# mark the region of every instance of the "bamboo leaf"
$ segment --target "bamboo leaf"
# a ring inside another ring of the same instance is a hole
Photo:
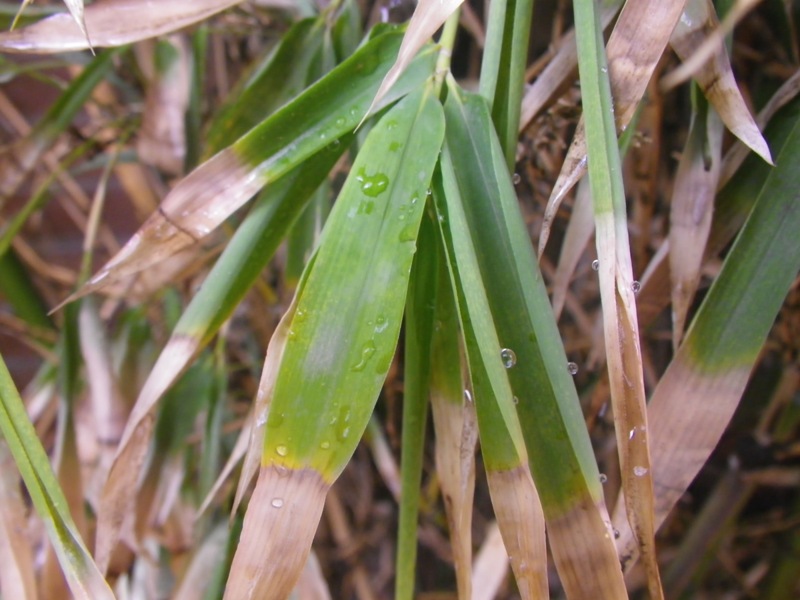
[[[136,497],[135,490],[151,436],[153,412],[163,395],[184,371],[198,351],[207,344],[233,312],[272,256],[314,189],[341,155],[346,144],[322,151],[281,180],[264,195],[241,225],[197,293],[181,316],[142,388],[124,430],[112,464],[109,480],[104,488],[98,521],[98,562],[102,567],[115,543],[125,515],[130,511]],[[261,444],[251,444],[258,449],[253,456],[257,463]]]
[[[369,134],[327,222],[318,251],[299,292],[270,405],[259,478],[246,515],[243,533],[233,561],[226,598],[285,598],[306,559],[328,489],[351,456],[367,424],[395,350],[425,196],[444,131],[441,107],[428,88],[409,95],[386,115]]]
[[[241,2],[241,0],[182,0],[154,3],[150,0],[108,0],[89,5],[83,13],[83,28],[75,14],[59,13],[23,28],[8,32],[0,33],[0,50],[8,52],[43,53],[57,53],[89,49],[92,44],[98,47],[120,46],[167,34],[197,23]],[[81,0],[70,0],[67,5],[77,5]],[[87,33],[91,31],[91,45]]]

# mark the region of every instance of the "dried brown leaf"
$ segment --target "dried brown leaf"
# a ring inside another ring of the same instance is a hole
[[[224,598],[228,600],[283,600],[289,596],[306,562],[322,512],[330,485],[319,473],[311,469],[289,469],[281,465],[261,466],[258,479],[245,516],[240,540],[232,563]]]
[[[474,403],[467,403],[459,388],[457,398],[445,397],[446,392],[438,387],[434,376],[431,382],[431,402],[436,444],[435,448],[436,466],[445,506],[456,574],[459,597],[471,598],[472,538],[472,515],[475,479],[475,455],[478,433]]]
[[[0,587],[5,597],[23,600],[36,600],[38,596],[33,561],[33,549],[26,535],[24,524],[26,520],[26,508],[21,494],[20,477],[12,456],[4,440],[0,438]]]
[[[378,105],[406,68],[420,49],[444,23],[451,14],[462,4],[464,0],[420,0],[410,20],[395,62],[384,78],[362,122],[367,118],[374,107]]]
[[[648,405],[648,418],[653,425],[650,442],[653,461],[653,481],[656,494],[654,520],[657,529],[705,463],[709,453],[719,440],[730,419],[719,416],[732,415],[749,378],[750,368],[730,369],[716,375],[698,373],[680,352],[673,361],[659,383]],[[639,553],[625,517],[624,507],[618,502],[614,515],[614,525],[621,533],[618,543],[619,556],[624,568],[632,566]]]
[[[494,600],[505,583],[508,573],[508,555],[499,528],[495,520],[488,526],[483,543],[477,554],[473,567],[473,593],[472,600]]]
[[[558,320],[563,309],[570,282],[580,259],[583,255],[594,231],[594,214],[592,209],[591,190],[587,180],[583,180],[579,185],[575,201],[562,245],[558,263],[552,284],[552,304],[556,319]]]
[[[707,116],[701,123],[694,122],[676,174],[672,197],[670,217],[670,264],[672,283],[673,346],[676,350],[682,338],[687,314],[698,286],[707,241],[710,232],[714,202],[720,170],[723,125],[716,113],[709,109]]]
[[[232,149],[226,149],[213,157],[183,179],[164,200],[156,212],[152,214],[122,249],[79,290],[64,301],[60,306],[114,283],[120,282],[205,238],[231,214],[251,198],[265,183],[262,177],[252,172],[235,153]]]
[[[658,61],[662,55],[683,9],[683,2],[651,2],[647,0],[629,0],[625,5],[613,30],[606,48],[609,73],[617,130],[624,131],[630,122],[641,99]],[[539,241],[539,256],[543,253],[555,215],[562,201],[586,171],[586,140],[582,118],[547,205]]]
[[[767,162],[773,164],[769,148],[751,114],[736,83],[725,46],[719,42],[711,46],[712,53],[709,59],[701,64],[694,73],[695,79],[725,124],[732,133]],[[684,13],[675,28],[670,41],[673,49],[683,61],[689,61],[715,33],[720,30],[715,11],[709,0],[689,0]]]
[[[169,44],[175,51],[173,58],[167,65],[162,65],[147,79],[145,105],[137,145],[137,154],[143,162],[154,166],[171,175],[180,174],[183,170],[186,151],[185,115],[190,99],[191,71],[191,57],[187,42],[183,36],[173,34],[167,38],[148,44],[138,44],[136,48],[140,63],[147,61],[153,64],[155,57],[156,44]]]
[[[487,472],[492,504],[522,600],[548,599],[547,556],[544,513],[527,463],[512,470]]]
[[[92,4],[84,9],[83,28],[76,23],[77,17],[67,13],[57,14],[18,30],[0,33],[0,49],[9,52],[40,53],[52,53],[84,50],[90,47],[87,32],[91,32],[92,45],[99,47],[120,46],[170,33],[207,19],[217,13],[241,2],[241,0],[174,0],[167,2],[152,0],[109,0]],[[74,1],[66,4],[79,4]]]

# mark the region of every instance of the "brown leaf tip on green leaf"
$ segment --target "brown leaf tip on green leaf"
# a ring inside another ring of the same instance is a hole
[[[242,535],[234,557],[224,597],[227,600],[257,599],[262,600],[283,600],[289,596],[306,562],[323,509],[327,492],[330,486],[318,472],[310,469],[290,469],[282,465],[261,466],[258,479],[245,516]]]

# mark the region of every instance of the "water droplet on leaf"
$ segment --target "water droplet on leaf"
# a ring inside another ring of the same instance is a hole
[[[271,499],[271,506],[275,508],[282,508],[284,504],[284,500],[281,498],[276,498],[278,497]]]
[[[516,355],[514,351],[508,348],[502,348],[501,351],[501,358],[505,367],[505,368],[509,369],[515,366],[517,361]]]
[[[634,281],[632,285],[632,289],[635,295],[636,294],[641,290],[641,283],[638,281]]]
[[[591,268],[595,271],[598,271],[600,265],[599,260],[595,259],[591,264]]]
[[[577,374],[579,369],[578,365],[574,362],[568,362],[567,365],[567,369],[569,373],[573,376]]]
[[[276,448],[276,452],[279,456],[283,457],[287,456],[288,452],[288,448],[284,445],[278,445]]]
[[[387,190],[389,179],[385,174],[379,172],[372,175],[367,175],[365,169],[361,168],[357,177],[356,178],[361,185],[361,189],[364,194],[371,197],[376,197]]]
[[[358,363],[352,367],[352,371],[362,371],[366,366],[371,357],[375,354],[376,348],[374,343],[371,339],[364,344],[361,353],[361,357]]]
[[[645,476],[649,470],[645,467],[641,466],[636,466],[633,468],[633,472],[635,476],[640,477]]]

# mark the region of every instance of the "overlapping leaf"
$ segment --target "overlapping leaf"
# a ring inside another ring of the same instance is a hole
[[[133,237],[72,299],[97,290],[113,282],[132,275],[201,240],[264,186],[275,181],[308,158],[354,129],[365,112],[382,76],[400,46],[402,33],[390,31],[373,39],[328,75],[233,144],[201,165],[179,183]],[[430,51],[421,55],[390,94],[384,97],[379,106],[387,106],[404,95],[430,73],[434,56]]]

